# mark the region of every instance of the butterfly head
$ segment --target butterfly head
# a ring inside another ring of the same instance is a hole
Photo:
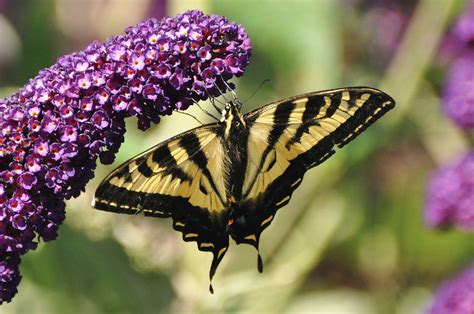
[[[238,100],[234,100],[226,103],[224,108],[221,113],[221,117],[220,121],[222,122],[229,121],[240,116],[241,116],[240,110],[241,112],[242,104]]]
[[[236,100],[226,103],[225,107],[222,111],[222,115],[220,121],[221,123],[225,124],[225,136],[226,140],[234,140],[239,137],[245,128],[246,124],[240,111],[242,104]]]

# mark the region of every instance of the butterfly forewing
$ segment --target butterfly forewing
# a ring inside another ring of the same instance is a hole
[[[260,232],[269,225],[278,209],[287,204],[294,190],[299,186],[306,171],[324,161],[333,154],[335,146],[341,147],[350,141],[395,105],[394,100],[381,91],[372,88],[356,87],[331,90],[302,95],[270,104],[245,115],[244,119],[249,127],[248,146],[248,159],[242,191],[242,198],[239,210],[248,212],[246,216],[250,227],[237,236],[237,241],[257,245]]]
[[[182,232],[184,241],[196,241],[200,250],[214,252],[215,257],[221,257],[228,245],[228,236],[225,231],[227,221],[226,210],[228,206],[226,198],[226,194],[228,177],[224,171],[224,165],[226,157],[223,150],[220,133],[223,129],[217,124],[212,124],[207,126],[198,128],[179,135],[156,146],[126,162],[106,177],[99,186],[95,194],[94,207],[101,210],[130,214],[143,213],[148,216],[167,217],[172,217],[174,228]]]

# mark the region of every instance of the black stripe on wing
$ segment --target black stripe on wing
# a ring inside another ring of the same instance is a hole
[[[200,168],[204,175],[207,179],[211,186],[217,194],[222,203],[225,203],[225,195],[221,195],[207,166],[209,161],[205,154],[200,146],[199,140],[195,133],[188,133],[181,138],[180,143],[181,147],[184,148],[190,157],[191,160]],[[199,147],[199,149],[195,149],[195,147]],[[224,156],[221,157],[224,158]]]
[[[352,140],[369,126],[381,117],[388,111],[394,108],[396,102],[388,95],[380,91],[377,93],[371,93],[369,97],[361,107],[356,111],[354,115],[350,118],[335,131],[330,135],[335,144],[340,148]],[[354,101],[356,92],[352,90],[350,93],[351,97],[349,102],[349,106]]]
[[[265,163],[270,153],[287,127],[287,124],[290,116],[295,107],[295,104],[291,103],[287,106],[280,106],[275,109],[275,114],[273,119],[274,123],[270,132],[268,136],[267,142],[268,144],[263,154],[254,177],[250,185],[253,186],[258,175],[262,170]],[[271,164],[273,167],[274,159]]]

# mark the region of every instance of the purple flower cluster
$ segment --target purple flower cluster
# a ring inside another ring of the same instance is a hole
[[[433,303],[426,313],[429,314],[466,314],[474,312],[474,267],[470,267],[450,280],[443,283],[438,289],[434,297],[434,301]]]
[[[460,127],[464,129],[470,129],[474,128],[474,37],[474,1],[470,1],[470,5],[465,13],[457,22],[454,26],[451,35],[447,40],[451,46],[455,47],[455,58],[447,76],[443,93],[443,97],[444,109],[448,117],[456,123]]]
[[[474,230],[474,152],[471,152],[452,165],[439,170],[433,177],[428,186],[428,190],[425,208],[425,219],[428,224],[433,227],[445,226],[451,224],[453,224],[464,230]]]
[[[83,51],[59,58],[56,64],[40,71],[38,75],[12,96],[0,102],[0,303],[11,300],[15,293],[20,278],[18,267],[21,255],[36,247],[38,240],[51,241],[57,237],[57,230],[65,216],[65,199],[78,196],[93,175],[97,158],[103,163],[111,163],[123,140],[125,130],[124,117],[137,116],[139,128],[145,131],[152,123],[159,123],[160,116],[171,114],[174,109],[185,109],[195,102],[220,94],[227,89],[229,78],[242,75],[248,63],[251,51],[250,41],[244,29],[221,16],[208,16],[199,11],[189,11],[174,18],[151,19],[126,29],[125,35],[113,37],[103,44],[93,43]]]
[[[438,171],[433,177],[429,183],[424,213],[426,222],[433,227],[438,227],[452,224],[464,230],[474,231],[474,150],[454,164]],[[456,22],[448,38],[449,43],[457,47],[454,61],[449,70],[443,92],[444,108],[447,116],[453,120],[458,126],[464,129],[474,129],[474,5],[474,0],[472,0],[466,11]]]
[[[474,0],[471,0],[466,12],[457,20],[450,34],[446,39],[441,53],[453,61],[447,74],[443,92],[444,113],[459,127],[466,130],[474,129]],[[431,227],[442,227],[452,225],[467,231],[474,231],[474,151],[471,151],[452,164],[441,169],[436,172],[429,183],[424,211],[425,220]],[[438,288],[432,305],[426,313],[435,314],[474,313],[474,266],[446,282]]]
[[[404,34],[408,24],[409,16],[403,9],[398,7],[391,2],[391,6],[389,5],[377,7],[372,10],[372,14],[374,15],[375,24],[377,27],[375,31],[375,39],[378,46],[386,52],[392,52],[396,51],[403,35]]]

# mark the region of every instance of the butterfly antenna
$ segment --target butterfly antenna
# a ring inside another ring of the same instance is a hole
[[[225,103],[221,102],[218,98],[211,96],[212,100],[213,99],[220,104],[220,105],[225,106]]]
[[[243,103],[245,103],[251,99],[260,89],[263,85],[267,83],[271,83],[271,80],[269,79],[265,79],[256,89],[252,94],[243,101]]]
[[[223,83],[232,94],[233,96],[233,100],[237,100],[238,99],[237,95],[234,90],[223,78],[220,74],[220,77]]]
[[[219,113],[223,112],[222,111],[222,109],[218,106],[216,105],[216,101],[220,103],[218,104],[225,105],[221,103],[218,99],[214,97],[210,97],[209,99],[215,110]]]
[[[206,88],[208,87],[204,87],[204,88],[209,99],[211,103],[215,109],[219,113],[223,112],[222,111],[222,109],[218,107],[215,103],[216,101],[223,106],[225,106],[225,104],[220,101],[215,97],[210,94],[208,89]]]
[[[213,84],[216,89],[219,90],[220,94],[220,97],[221,95],[224,99],[227,104],[229,102],[225,96],[225,91],[224,91],[221,89],[220,89],[218,85],[214,82]]]
[[[195,120],[202,125],[204,124],[198,119],[198,118],[193,115],[183,111],[179,110],[174,110],[175,112],[186,115],[191,117]]]
[[[205,113],[211,117],[216,120],[219,120],[219,118],[218,118],[211,113],[204,109],[197,103],[195,104]]]

